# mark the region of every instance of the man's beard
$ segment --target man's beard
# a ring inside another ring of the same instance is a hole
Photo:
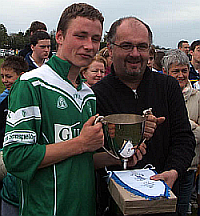
[[[128,76],[137,77],[144,73],[146,67],[144,67],[144,61],[140,58],[142,57],[134,58],[133,58],[129,56],[127,58],[126,56],[125,63],[126,73]],[[132,69],[128,69],[126,66],[126,62],[135,63],[139,63],[141,64],[141,68],[139,68],[136,70]]]

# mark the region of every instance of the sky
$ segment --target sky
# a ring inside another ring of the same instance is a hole
[[[109,28],[113,21],[119,18],[129,16],[134,16],[142,20],[149,25],[153,33],[153,44],[168,48],[177,48],[177,42],[183,39],[188,40],[190,44],[193,40],[200,39],[200,30],[199,26],[200,22],[200,5],[199,0],[124,0],[94,0],[82,1],[60,0],[1,0],[0,9],[0,22],[7,28],[8,34],[13,33],[17,33],[20,31],[25,32],[29,27],[31,22],[37,20],[44,22],[47,26],[49,32],[56,28],[58,21],[63,10],[68,6],[76,2],[84,2],[92,5],[102,13],[105,19],[104,26],[104,33],[109,30]]]

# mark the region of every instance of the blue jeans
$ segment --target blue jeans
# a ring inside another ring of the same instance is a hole
[[[193,170],[188,170],[180,180],[179,189],[179,196],[177,202],[177,208],[176,212],[181,216],[186,216],[189,205],[190,200],[194,183],[195,171]]]
[[[6,202],[3,200],[2,199],[1,210],[1,216],[18,216],[19,214],[19,209],[18,207]]]

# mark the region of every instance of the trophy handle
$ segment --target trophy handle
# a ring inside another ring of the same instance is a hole
[[[101,122],[104,124],[107,123],[104,118],[104,116],[96,116],[96,118],[94,124],[98,124],[96,123]],[[111,156],[116,159],[120,160],[120,157],[117,156],[113,154],[107,149],[103,146],[102,148]]]

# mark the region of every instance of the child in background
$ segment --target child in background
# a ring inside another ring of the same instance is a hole
[[[2,82],[6,88],[4,92],[0,95],[0,120],[1,118],[0,125],[0,148],[4,147],[3,146],[3,140],[5,133],[6,118],[8,111],[8,98],[9,92],[12,86],[19,76],[28,70],[28,64],[24,59],[23,57],[17,56],[10,56],[5,59],[1,66],[1,76]],[[3,187],[1,191],[2,204],[1,205],[1,216],[15,216],[19,215],[18,205],[18,198],[16,186],[15,177],[11,176],[8,172],[6,176],[3,180]],[[5,171],[0,171],[4,172],[5,175]]]

